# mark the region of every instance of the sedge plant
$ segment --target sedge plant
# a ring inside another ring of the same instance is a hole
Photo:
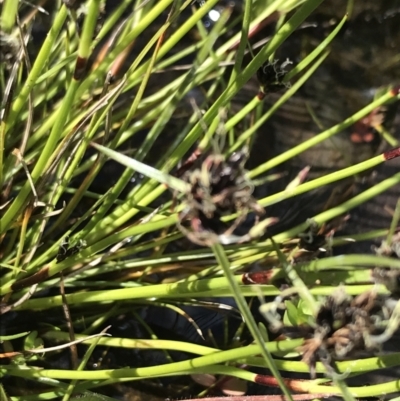
[[[305,337],[270,340],[264,327],[277,317],[277,297],[281,296],[280,280],[286,280],[291,296],[281,321],[317,327],[320,307],[339,284],[349,297],[372,291],[383,297],[391,288],[371,280],[371,271],[377,266],[394,271],[400,269],[400,260],[386,255],[345,255],[295,260],[301,249],[299,238],[316,224],[320,227],[400,183],[400,172],[371,188],[325,210],[318,210],[312,218],[271,237],[268,232],[274,216],[263,215],[239,241],[232,232],[211,238],[205,246],[193,247],[186,231],[179,229],[195,181],[177,173],[191,154],[218,154],[220,158],[204,159],[216,167],[243,149],[250,149],[258,129],[306,83],[330,55],[330,47],[350,16],[345,13],[328,35],[295,65],[280,83],[286,88],[270,107],[256,89],[247,103],[234,111],[235,97],[265,64],[273,62],[275,53],[325,0],[244,0],[241,14],[231,5],[219,9],[218,0],[120,0],[109,12],[105,0],[51,2],[2,1],[1,34],[14,51],[0,67],[2,95],[0,133],[0,237],[1,355],[0,375],[5,379],[0,394],[6,400],[112,400],[102,394],[104,386],[174,376],[211,375],[278,387],[289,400],[302,393],[311,399],[339,394],[347,400],[393,393],[400,387],[399,379],[365,387],[348,387],[344,378],[398,364],[398,353],[335,361],[334,371],[318,360],[313,368],[320,378],[285,380],[287,372],[308,373],[311,365],[301,358]],[[238,342],[227,341],[224,347],[160,338],[142,321],[150,338],[117,338],[109,335],[108,322],[152,303],[168,308],[187,318],[203,338],[201,327],[184,310],[183,305],[198,305],[221,297],[231,297],[249,335]],[[400,100],[399,90],[392,87],[354,114],[283,153],[269,159],[245,173],[249,189],[260,175],[273,177],[273,169],[323,141],[328,140],[380,107]],[[286,189],[255,200],[262,209],[362,173],[400,155],[398,147],[359,163],[306,182],[300,175]],[[90,358],[97,347],[165,351],[165,365],[89,369]],[[15,328],[9,316],[28,312],[39,315],[63,312],[64,321],[56,325],[38,321],[36,327]],[[391,228],[352,236],[353,241],[387,235],[389,246],[395,241],[400,211],[397,207]],[[251,49],[251,36],[270,20],[277,22],[269,39],[257,49]],[[45,368],[48,358],[66,350],[71,353],[71,368]],[[33,29],[41,17],[49,26],[37,50],[31,51]],[[261,310],[268,318],[263,324],[255,319],[248,300],[259,297],[264,300]],[[231,224],[247,213],[239,208],[221,217],[222,224]],[[248,267],[255,264],[266,265],[263,280],[251,278]],[[210,185],[204,162],[197,177],[200,187]],[[381,323],[383,331],[396,320],[398,307],[393,307],[391,317]],[[329,248],[347,242],[347,238],[329,237]],[[170,351],[188,352],[187,360],[175,361]],[[189,222],[192,233],[196,222],[206,221],[201,212]],[[212,26],[206,26],[205,18],[219,14]],[[254,374],[253,368],[268,368],[265,374]],[[14,382],[22,383],[25,391],[16,391]],[[28,391],[34,381],[41,385],[33,392]],[[119,166],[107,173],[107,166]]]

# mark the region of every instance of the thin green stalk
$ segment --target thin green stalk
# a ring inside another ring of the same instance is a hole
[[[181,298],[189,295],[193,292],[206,291],[215,291],[226,287],[226,279],[222,276],[221,278],[200,280],[196,282],[183,283],[161,284],[148,286],[144,285],[138,287],[107,291],[105,295],[103,291],[96,291],[85,293],[66,294],[68,305],[73,305],[77,303],[99,302],[132,299],[160,297],[167,297],[176,296]],[[22,304],[18,309],[42,309],[62,305],[62,301],[61,296],[31,299]],[[61,270],[58,266],[63,264],[54,264],[54,271],[58,272]],[[240,283],[240,277],[234,278]]]
[[[141,368],[134,368],[112,369],[92,371],[80,371],[48,369],[25,369],[18,366],[12,366],[0,367],[0,374],[8,374],[21,377],[30,378],[48,378],[68,380],[106,380],[111,377],[116,378],[146,378],[169,374],[181,374],[181,372],[195,368],[199,368],[226,362],[235,361],[240,358],[260,353],[260,348],[258,344],[224,351],[216,352],[184,361]],[[292,340],[288,341],[271,342],[264,344],[270,353],[286,351],[290,351],[301,345],[302,340]]]
[[[384,154],[382,154],[360,163],[326,175],[322,177],[309,181],[289,190],[284,190],[262,199],[258,202],[263,206],[266,207],[284,200],[321,187],[346,178],[355,176],[358,174],[376,166],[386,161]],[[252,179],[255,175],[254,170],[248,173],[248,175]]]
[[[339,269],[353,270],[362,267],[370,267],[379,266],[400,269],[400,260],[398,259],[375,255],[357,254],[350,254],[348,255],[341,255],[320,259],[314,260],[310,262],[303,263],[299,263],[298,267],[306,272],[319,272],[324,270]]]
[[[156,46],[150,59],[141,81],[139,88],[137,91],[133,101],[113,141],[113,144],[117,143],[121,135],[126,129],[131,122],[132,118],[134,117],[140,103],[155,64],[163,41],[167,30],[185,8],[190,4],[190,0],[187,0],[179,9],[173,10],[176,6],[175,1],[166,22],[162,26],[158,31],[148,42],[140,54],[136,58],[134,62],[127,73],[128,77],[134,72],[136,68],[150,50],[152,46],[156,43]]]
[[[121,2],[120,0],[118,7],[114,10],[112,14],[106,21],[102,27],[93,44],[94,44],[95,47],[102,39],[104,39],[108,32],[109,32],[115,27],[117,23],[120,19],[124,12],[127,8],[132,2],[132,0],[122,0]]]
[[[353,11],[354,5],[354,0],[348,0],[346,9],[346,13],[350,16],[351,16]]]
[[[63,5],[57,14],[54,20],[51,28],[36,58],[31,70],[22,87],[21,91],[13,102],[7,122],[7,127],[12,127],[17,121],[17,117],[25,104],[29,95],[37,81],[39,76],[44,69],[55,42],[63,26],[67,16],[68,15],[66,7]],[[8,0],[9,3],[18,3],[14,0]]]
[[[53,261],[42,269],[39,273],[45,273],[45,277],[51,277],[56,274],[73,265],[75,261],[74,259],[80,259],[94,255],[113,244],[117,243],[129,237],[146,233],[146,234],[175,224],[177,220],[176,216],[172,216],[165,218],[164,216],[160,217],[155,216],[152,221],[145,224],[141,224],[135,225],[110,236],[86,248],[75,258],[69,258],[59,264]],[[0,288],[0,294],[5,294],[11,291],[16,281],[7,275],[4,278],[4,284]],[[21,274],[20,277],[24,278],[28,274]],[[157,192],[153,196],[158,197]],[[58,247],[56,244],[54,248]]]
[[[3,401],[10,401],[10,399],[4,389],[2,384],[0,382],[0,399]]]
[[[110,337],[98,337],[98,345],[109,347],[113,347],[131,349],[163,349],[173,351],[181,351],[191,353],[198,355],[210,355],[221,351],[218,349],[180,341],[152,339],[137,339]],[[379,356],[349,361],[342,361],[336,362],[338,371],[343,373],[351,369],[353,375],[375,370],[377,370],[383,366],[388,367],[397,366],[399,362],[400,353],[392,353]],[[307,363],[298,361],[288,360],[274,360],[280,370],[290,372],[309,373],[309,367]],[[269,367],[263,357],[253,356],[250,355],[236,362],[239,364],[244,364],[257,367]],[[69,342],[69,332],[56,331],[49,331],[42,336],[49,340]],[[323,373],[326,371],[325,367],[321,362],[317,362],[316,367],[316,373]],[[97,339],[90,338],[83,343],[88,344],[93,344]],[[76,339],[86,339],[87,335],[76,334]]]
[[[392,242],[392,239],[400,220],[400,197],[397,202],[395,210],[391,224],[388,235],[386,241],[389,246]]]
[[[168,374],[158,377],[164,377],[180,375],[203,374],[218,374],[236,377],[251,382],[257,382],[263,380],[260,376],[251,372],[230,366],[210,365],[204,368],[193,368],[173,374]],[[334,395],[342,396],[341,388],[333,386],[321,384],[318,380],[310,381],[302,381],[290,380],[294,391],[313,395],[319,399]],[[384,394],[394,393],[398,391],[398,387],[400,384],[400,380],[396,380],[382,384],[359,387],[350,387],[351,394],[356,397],[365,398],[370,398],[371,396],[378,397]],[[82,385],[78,390],[88,389],[92,389],[101,385],[109,385],[122,382],[137,380],[139,378],[130,378],[114,379],[105,380],[102,384],[90,382]],[[268,375],[266,383],[270,382]]]
[[[67,120],[74,101],[80,83],[80,79],[85,68],[90,51],[90,47],[99,11],[100,4],[100,0],[91,0],[88,7],[88,13],[84,23],[83,31],[80,42],[78,52],[74,75],[57,115],[57,119],[54,124],[45,146],[31,174],[32,180],[35,184],[44,173],[54,150],[62,134],[64,126]],[[26,181],[21,190],[5,214],[1,221],[0,233],[6,232],[13,221],[18,217],[18,213],[23,209],[27,202],[31,189],[29,181]],[[33,72],[36,64],[36,62],[31,71],[30,76]],[[14,113],[19,109],[15,106]],[[64,5],[61,10],[66,10]],[[64,20],[60,16],[59,21]],[[42,60],[42,66],[46,60]],[[61,11],[58,16],[63,15]],[[33,77],[36,82],[37,77]],[[50,51],[50,45],[48,50]]]
[[[0,371],[2,374],[7,373],[13,376],[35,379],[36,378],[57,378],[65,380],[74,379],[102,381],[96,383],[97,386],[124,381],[131,381],[144,378],[153,377],[163,377],[175,375],[211,372],[215,374],[225,374],[242,378],[249,381],[255,381],[256,374],[228,366],[219,366],[216,364],[241,359],[235,359],[235,353],[239,358],[250,351],[257,352],[259,346],[249,346],[233,350],[225,351],[197,358],[187,361],[163,365],[157,367],[130,369],[112,369],[108,370],[75,372],[67,370],[32,369],[26,370],[17,367],[2,368]],[[400,385],[400,379],[385,383],[374,385],[358,387],[350,387],[349,390],[353,396],[362,398],[397,392]],[[332,386],[318,384],[318,381],[303,381],[301,386],[302,390],[312,394],[342,394],[340,388]],[[286,340],[276,347],[276,343],[268,343],[267,345],[270,351],[273,352],[280,350],[280,345],[283,350],[287,350],[289,345],[294,348],[296,343],[300,344],[299,340],[291,340],[288,345]],[[351,366],[358,361],[349,362],[341,362]],[[78,387],[80,392],[86,387],[84,382],[83,385]],[[94,387],[91,383],[90,388]]]
[[[285,77],[284,82],[288,82],[296,75],[302,71],[326,49],[336,36],[347,20],[347,14],[338,25],[325,40],[318,45],[313,51],[291,70]],[[255,108],[262,101],[256,96],[226,123],[226,129],[229,130],[242,120],[242,118]],[[264,115],[261,123],[260,124],[261,119],[257,120],[256,127],[260,127],[269,117],[279,107],[290,97],[295,93],[296,89],[293,88],[294,91],[282,96],[279,100],[279,105],[275,103],[273,107],[268,112],[268,118]],[[301,86],[300,82],[304,83],[307,80],[303,78],[298,80],[295,85],[299,87]],[[317,67],[316,65],[315,68],[311,69],[306,73],[308,78]],[[245,140],[246,136],[242,139]]]
[[[388,229],[382,229],[378,230],[374,230],[357,234],[352,234],[350,238],[356,242],[359,242],[383,237],[388,234]],[[348,236],[337,236],[332,239],[332,247],[337,246],[345,244],[348,244],[349,242]]]
[[[233,295],[230,289],[226,287],[221,287],[217,292],[213,290],[208,291],[196,292],[191,293],[192,298],[200,298],[215,297],[216,292],[219,297],[232,297]],[[358,295],[362,292],[370,291],[377,288],[375,285],[356,284],[358,285],[344,285],[343,288],[346,293],[350,295]],[[281,291],[273,285],[261,285],[259,293],[261,293],[267,297],[275,297],[281,294]],[[332,293],[332,285],[322,286],[310,289],[310,293],[315,296],[330,296]],[[252,286],[246,286],[242,288],[242,294],[246,297],[253,297],[257,295],[257,293]],[[383,286],[379,286],[377,292],[383,294],[389,294],[388,290]],[[173,297],[177,299],[177,296]]]
[[[313,217],[313,220],[320,225],[332,219],[341,215],[347,214],[350,210],[394,186],[400,184],[400,173],[398,173],[393,176],[377,184],[358,195],[336,207],[332,208]],[[295,237],[300,233],[306,231],[308,228],[308,223],[303,223],[283,233],[274,236],[274,240],[278,243]]]
[[[0,122],[0,188],[2,188],[4,184],[4,153],[5,145],[6,125],[4,120]]]
[[[179,42],[196,24],[198,20],[202,18],[217,4],[218,0],[209,0],[205,5],[201,7],[176,30],[171,36],[163,45],[159,51],[157,55],[157,61],[161,59],[176,46]],[[140,66],[134,73],[130,75],[130,80],[133,81],[137,79],[141,79],[142,73],[143,75],[148,67],[150,61],[147,61]]]
[[[120,347],[130,349],[153,349],[178,350],[191,353],[198,355],[208,355],[219,351],[218,349],[192,343],[188,343],[179,341],[152,339],[135,339],[111,337],[98,337],[94,339],[92,338],[85,341],[85,344],[93,344],[94,340],[98,340],[98,345],[109,347]],[[67,342],[69,341],[69,333],[60,331],[50,331],[45,333],[43,337],[49,340],[53,340]],[[89,336],[85,335],[77,334],[75,339],[83,339]]]
[[[235,62],[229,81],[228,86],[230,86],[235,80],[237,76],[240,72],[242,68],[243,61],[244,55],[248,41],[248,36],[251,22],[252,12],[252,0],[245,0],[244,5],[244,12],[239,45],[237,51],[236,50]],[[279,2],[273,2],[274,5]]]
[[[285,275],[289,280],[295,290],[297,290],[300,296],[305,302],[312,313],[314,317],[316,317],[320,308],[316,301],[310,292],[308,288],[298,274],[292,263],[288,262],[286,258],[272,238],[270,239],[273,244],[277,253],[280,264]]]
[[[47,164],[53,152],[56,147],[64,125],[68,117],[69,112],[72,106],[79,83],[79,82],[73,79],[63,100],[62,105],[57,114],[57,120],[56,120],[47,142],[31,174],[31,175],[33,181],[35,184],[44,172]],[[31,192],[31,187],[29,181],[27,180],[15,199],[4,215],[1,221],[0,233],[6,232],[12,223],[18,216],[19,213],[26,205],[28,197]]]
[[[86,16],[84,22],[82,32],[79,43],[78,52],[78,57],[85,60],[88,58],[91,52],[91,47],[93,39],[93,35],[97,23],[97,19],[100,11],[101,0],[90,0],[88,4],[88,8]]]
[[[78,91],[78,97],[83,96],[86,91],[90,89],[94,82],[99,79],[103,80],[107,70],[121,52],[125,50],[148,26],[175,0],[158,0],[148,13],[144,14],[142,19],[139,22],[115,47],[105,58],[95,71],[94,71],[85,79]]]
[[[285,75],[284,82],[288,82],[295,76],[303,70],[327,48],[340,31],[348,19],[348,15],[346,14],[341,21],[336,27],[317,47],[306,57],[301,61],[290,71]]]
[[[193,298],[200,298],[215,297],[216,293],[220,297],[233,297],[232,291],[228,287],[225,279],[217,278],[206,280],[192,281],[187,283],[165,284],[145,286],[138,286],[120,289],[104,291],[88,291],[83,294],[67,294],[66,297],[69,305],[91,303],[99,303],[115,301],[122,301],[153,297],[178,299],[190,297]],[[17,307],[16,310],[23,310],[36,309],[40,310],[54,307],[58,307],[62,305],[62,300],[60,296],[55,296],[36,299],[30,299]],[[369,291],[375,288],[378,292],[387,294],[388,290],[383,286],[369,285],[362,284],[358,285],[347,285],[343,286],[344,290],[350,295],[357,295],[363,292]],[[260,285],[259,288],[261,293],[266,296],[277,296],[281,292],[273,285]],[[321,286],[310,289],[311,294],[316,295],[329,296],[332,292],[332,286]],[[243,286],[241,291],[244,296],[254,297],[257,294],[252,286]],[[238,276],[238,282],[242,278]],[[174,287],[180,284],[180,287]]]
[[[323,212],[314,217],[314,220],[319,224],[323,223],[348,212],[348,211],[387,190],[393,186],[400,184],[400,173],[398,173],[368,189],[362,193],[356,196],[340,205],[325,212]]]
[[[339,391],[339,394],[347,401],[355,401],[355,398],[351,391],[351,390],[346,384],[342,378],[337,373],[333,373],[332,378],[333,383],[334,383]]]
[[[94,338],[89,347],[85,353],[84,356],[77,369],[78,372],[82,372],[86,366],[94,350],[99,343],[101,336],[97,336],[99,337]],[[78,382],[78,380],[73,380],[69,385],[62,399],[62,401],[69,401],[70,398]]]
[[[151,339],[138,339],[111,337],[99,337],[95,339],[91,338],[83,343],[92,344],[98,339],[98,345],[102,345],[108,347],[113,347],[131,349],[163,349],[173,351],[180,351],[192,353],[198,355],[211,355],[221,351],[218,349],[195,344],[178,341]],[[337,362],[338,371],[342,373],[351,369],[352,374],[358,374],[382,368],[382,366],[389,367],[398,365],[400,353],[394,353],[375,357],[361,359],[353,361],[347,361]],[[279,369],[284,371],[291,372],[308,373],[310,368],[305,362],[289,360],[276,360],[275,362]],[[268,367],[264,358],[256,356],[249,356],[237,361],[238,363],[263,368]],[[49,331],[42,336],[48,340],[65,341],[69,341],[69,333],[60,331]],[[316,365],[316,373],[325,373],[325,367],[320,361]],[[76,339],[82,339],[88,336],[87,335],[77,334]]]
[[[300,154],[311,147],[320,143],[325,140],[342,131],[370,113],[375,109],[396,99],[400,99],[400,95],[395,93],[392,91],[388,91],[388,92],[369,104],[365,107],[342,122],[298,145],[293,147],[287,151],[272,159],[260,165],[256,168],[252,170],[251,176],[254,177],[259,175],[294,157]]]
[[[323,0],[307,0],[300,8],[259,52],[243,71],[237,75],[236,79],[219,97],[208,110],[203,117],[204,122],[200,122],[195,125],[188,135],[188,137],[198,137],[202,131],[202,123],[211,124],[212,120],[217,116],[220,109],[226,106],[227,102],[238,92],[251,77],[255,75],[257,71],[268,58],[297,28],[304,20]],[[188,142],[186,152],[189,148],[193,143]]]
[[[10,33],[15,26],[16,18],[18,12],[19,0],[4,0],[4,2],[2,6],[1,21],[1,27],[6,33]]]
[[[326,52],[320,56],[320,57],[298,80],[295,84],[288,89],[271,107],[260,119],[248,129],[239,136],[229,150],[229,152],[233,152],[242,146],[257,130],[259,128],[269,119],[276,110],[284,104],[287,100],[293,96],[310,77],[322,63],[330,53]],[[255,106],[258,102],[255,100],[249,103]],[[237,114],[243,116],[242,111]],[[245,109],[248,111],[248,108]]]
[[[230,269],[230,263],[221,244],[217,243],[212,246],[213,251],[219,264],[223,269],[225,277],[234,296],[239,309],[246,323],[248,328],[260,350],[269,368],[274,376],[277,380],[281,389],[288,399],[293,401],[291,394],[287,388],[274,361],[260,332],[244,297],[237,281]]]
[[[67,185],[73,176],[79,163],[83,157],[91,140],[99,128],[101,124],[104,124],[115,102],[123,89],[124,83],[123,79],[111,92],[100,99],[96,107],[99,108],[100,104],[104,103],[104,109],[94,113],[89,127],[84,134],[84,139],[71,160],[70,165],[65,173],[61,184],[57,189],[52,198],[52,203],[56,204],[65,191]],[[65,221],[70,215],[79,203],[84,195],[87,195],[87,189],[94,179],[105,162],[104,158],[97,158],[97,164],[93,164],[91,171],[86,177],[84,181],[75,192],[73,197],[68,203],[61,214],[46,233],[47,236],[59,227],[63,225]],[[75,130],[71,133],[74,134]]]

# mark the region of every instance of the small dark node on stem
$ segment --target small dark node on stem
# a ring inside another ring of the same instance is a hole
[[[257,95],[258,100],[262,101],[265,97],[266,96],[265,93],[264,94],[261,90]]]
[[[46,268],[43,268],[38,272],[26,278],[19,280],[13,284],[12,285],[11,287],[12,291],[18,291],[24,288],[29,287],[35,284],[40,283],[46,280],[49,276],[49,271],[48,267],[44,267]]]
[[[73,10],[77,10],[86,0],[62,0],[65,6],[69,9]]]
[[[272,387],[279,387],[279,384],[276,378],[272,376],[257,374],[254,378],[254,382],[261,385]],[[284,377],[283,381],[288,388],[293,391],[300,392],[304,391],[303,383],[307,381],[306,380],[294,379],[285,379]],[[282,396],[282,400],[285,400],[285,397]]]
[[[350,139],[354,144],[361,143],[372,143],[380,142],[380,135],[378,130],[380,129],[385,120],[386,108],[381,106],[375,109],[370,113],[366,116],[355,123],[352,127],[352,132],[350,135]]]
[[[87,64],[87,58],[81,58],[79,55],[76,61],[76,63],[73,78],[78,81],[81,80],[82,80],[87,70],[86,68]]]
[[[394,96],[396,96],[400,94],[400,85],[395,86],[393,89],[392,87],[391,94]]]
[[[263,271],[259,272],[247,273],[243,274],[242,279],[242,283],[247,285],[258,284],[270,284],[273,273],[271,269],[270,271]]]
[[[388,151],[383,154],[386,161],[396,158],[400,156],[400,147],[393,149]]]

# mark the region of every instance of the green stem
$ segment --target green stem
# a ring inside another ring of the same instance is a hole
[[[201,134],[204,123],[211,124],[212,120],[218,115],[219,110],[224,107],[229,101],[245,84],[249,79],[255,75],[257,71],[268,58],[297,28],[305,19],[323,0],[307,0],[300,8],[259,52],[243,71],[236,76],[236,80],[224,91],[208,110],[205,114],[201,122],[198,122],[189,133],[188,137],[196,138]],[[188,147],[187,151],[193,143],[187,142]]]
[[[391,90],[385,94],[342,122],[298,145],[293,147],[287,151],[272,159],[260,165],[252,171],[251,176],[254,177],[265,172],[290,159],[293,158],[306,150],[337,134],[367,115],[380,106],[392,101],[397,97],[395,95]]]
[[[279,371],[267,347],[254,319],[240,288],[237,280],[230,269],[230,263],[221,244],[218,243],[211,246],[218,262],[223,269],[225,277],[234,296],[239,309],[246,323],[248,328],[256,343],[260,348],[262,354],[269,368],[274,376],[277,380],[281,389],[289,400],[293,400],[289,391],[284,383]]]
[[[15,25],[16,18],[18,11],[19,0],[4,0],[3,7],[2,5],[1,22],[1,27],[4,32],[9,33],[11,32]]]
[[[235,80],[237,76],[240,72],[242,68],[243,59],[245,51],[248,41],[248,35],[251,22],[252,6],[252,0],[245,0],[245,6],[242,25],[241,34],[239,45],[236,54],[234,67],[231,74],[228,86],[230,86]]]
[[[65,123],[72,106],[79,83],[78,81],[74,80],[71,83],[65,96],[61,107],[59,110],[55,123],[44,148],[31,174],[32,180],[35,184],[44,173],[46,166],[54,150],[61,135]],[[28,201],[28,197],[31,192],[31,187],[28,179],[9,208],[5,213],[1,221],[0,233],[6,232],[14,220],[17,219],[19,213],[24,207]]]
[[[365,161],[324,176],[304,183],[290,190],[284,190],[262,199],[258,202],[264,207],[266,207],[284,200],[301,194],[321,187],[346,178],[354,176],[386,161],[383,154],[377,156]],[[252,178],[257,174],[254,170],[248,173],[248,177]]]
[[[36,369],[32,368],[28,369],[24,367],[7,365],[0,368],[0,375],[8,374],[28,378],[37,378],[46,377],[55,379],[70,380],[106,380],[110,378],[146,378],[170,374],[179,374],[183,371],[189,370],[193,368],[200,368],[222,363],[233,361],[250,355],[254,355],[260,352],[259,345],[249,345],[249,346],[218,352],[184,361],[154,366],[150,367],[134,368],[111,369],[92,371],[82,371],[47,369]],[[302,344],[302,340],[292,340],[288,341],[272,342],[264,344],[270,353],[286,351],[291,351]]]
[[[41,176],[45,174],[48,163],[57,144],[63,132],[63,129],[72,108],[84,69],[90,52],[90,48],[100,6],[100,0],[91,0],[88,7],[88,13],[84,23],[83,31],[79,47],[74,76],[69,86],[58,113],[57,117],[45,146],[31,174],[33,183],[37,182]],[[6,212],[1,222],[0,233],[5,233],[11,224],[18,216],[19,212],[23,209],[27,202],[31,189],[29,181],[26,181],[23,187],[10,207]],[[43,67],[47,60],[40,59],[42,63],[38,63],[39,58],[51,50],[52,41],[49,41],[48,45],[44,44],[30,73],[31,81],[28,79],[28,83],[21,92],[25,96],[24,89],[28,90],[27,97],[37,78],[37,74],[42,70],[37,68],[33,77],[32,76],[36,65]],[[58,34],[59,30],[55,29],[54,26],[61,28],[66,13],[64,5],[57,17],[50,33],[53,31]],[[15,114],[18,109],[16,105],[13,109]],[[54,39],[58,35],[54,34]],[[23,100],[23,95],[19,97]],[[42,51],[45,47],[46,52]],[[22,107],[22,102],[19,106]]]
[[[21,91],[13,103],[7,121],[7,127],[12,126],[18,122],[17,116],[25,104],[29,94],[36,83],[40,74],[41,74],[49,58],[53,47],[68,14],[66,7],[63,5],[55,18],[51,28],[36,58],[31,70],[22,87]],[[17,0],[9,0],[8,3],[17,3]]]

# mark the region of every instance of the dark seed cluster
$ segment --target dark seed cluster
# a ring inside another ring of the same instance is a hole
[[[79,8],[86,0],[63,0],[63,2],[68,9],[73,9],[75,10]]]
[[[337,231],[341,229],[348,218],[348,216],[341,216],[321,225],[312,219],[307,219],[308,226],[307,230],[298,234],[299,241],[298,244],[298,251],[293,256],[293,261],[296,263],[317,258],[321,253],[324,255],[332,253],[332,243],[333,237]]]
[[[343,289],[339,289],[333,295],[329,297],[319,310],[314,326],[297,326],[297,334],[304,337],[305,341],[299,350],[303,355],[301,360],[309,365],[311,377],[315,378],[315,367],[317,361],[321,361],[325,366],[328,373],[334,374],[334,360],[363,356],[364,352],[377,351],[382,341],[377,340],[379,335],[384,331],[383,323],[390,318],[396,301],[386,296],[380,295],[374,291],[365,292],[355,297],[346,294]],[[291,328],[284,328],[283,332],[290,337],[295,336],[296,331]]]
[[[311,222],[309,227],[307,231],[299,234],[300,241],[299,242],[299,248],[305,250],[309,252],[325,251],[324,247],[327,241],[326,236],[322,233],[318,224],[314,222]]]
[[[239,242],[248,238],[233,235],[234,230],[244,221],[247,212],[253,211],[258,216],[263,214],[264,210],[252,196],[253,186],[246,176],[244,165],[247,156],[245,152],[240,151],[234,153],[226,159],[223,155],[215,154],[200,157],[191,164],[190,169],[181,174],[183,180],[190,184],[190,191],[185,194],[184,202],[185,208],[179,217],[179,227],[192,242],[201,245],[209,245],[216,242],[229,243]],[[222,222],[221,217],[236,213],[238,216],[232,224]]]
[[[78,244],[73,246],[70,246],[70,240],[68,236],[64,238],[59,247],[59,249],[56,258],[58,264],[67,258],[76,254],[86,245],[84,241],[80,240]]]
[[[260,84],[260,92],[259,97],[263,97],[270,92],[276,92],[290,87],[290,84],[283,81],[287,72],[285,68],[292,63],[289,59],[278,65],[279,60],[275,60],[264,64],[258,69],[257,73],[257,77]]]
[[[372,276],[375,282],[379,284],[385,285],[388,290],[393,294],[400,296],[400,269],[389,268],[381,267],[377,267],[372,271]],[[375,249],[376,254],[381,256],[397,258],[400,258],[400,232],[398,232],[393,235],[390,242],[382,241],[380,247]]]

